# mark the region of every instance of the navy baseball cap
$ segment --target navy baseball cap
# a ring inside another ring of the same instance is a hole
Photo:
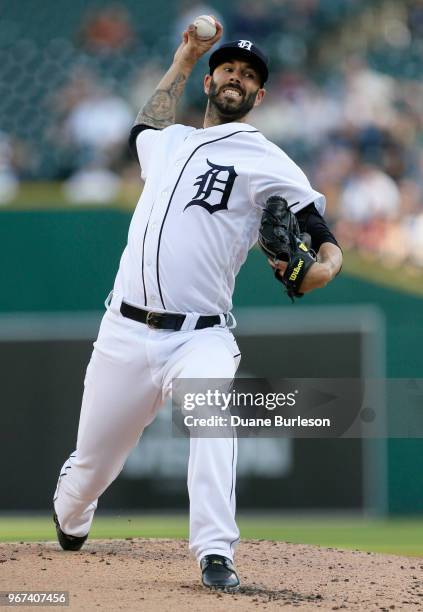
[[[233,59],[240,59],[244,61],[248,61],[259,73],[261,77],[261,86],[268,80],[268,58],[252,41],[246,40],[237,40],[223,44],[211,54],[209,60],[210,73],[211,75],[216,67],[226,61]]]

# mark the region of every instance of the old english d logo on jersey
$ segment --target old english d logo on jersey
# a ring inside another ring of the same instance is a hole
[[[227,205],[234,183],[236,177],[238,176],[234,169],[234,166],[223,166],[212,163],[207,159],[207,163],[210,168],[207,172],[197,177],[198,181],[194,183],[194,186],[198,186],[198,190],[194,198],[185,206],[184,211],[191,206],[198,205],[204,208],[211,214],[220,210],[227,210]],[[208,198],[216,199],[216,193],[219,194],[217,203],[208,202]]]

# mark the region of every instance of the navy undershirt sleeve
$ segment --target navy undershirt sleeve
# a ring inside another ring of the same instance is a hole
[[[159,129],[145,124],[138,124],[133,126],[131,130],[128,142],[130,150],[133,156],[138,160],[138,155],[136,145],[136,141],[137,137],[143,130],[150,129]]]
[[[312,247],[317,253],[323,243],[328,242],[340,247],[335,237],[329,228],[325,220],[316,208],[314,203],[311,203],[299,211],[296,215],[301,232],[306,232],[311,235]]]

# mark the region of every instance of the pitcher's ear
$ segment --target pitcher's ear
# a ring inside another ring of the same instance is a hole
[[[204,91],[207,95],[209,93],[210,85],[212,79],[212,75],[208,74],[206,74],[204,78]]]
[[[265,97],[266,91],[264,88],[262,88],[258,90],[258,91],[254,105],[254,107],[256,107],[260,105]]]

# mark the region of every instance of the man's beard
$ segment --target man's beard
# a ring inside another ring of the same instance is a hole
[[[211,81],[208,97],[209,103],[220,116],[230,121],[235,121],[246,116],[254,106],[258,90],[247,95],[245,95],[241,88],[227,84],[223,86],[218,90],[217,86],[213,79]],[[218,96],[223,88],[232,88],[239,91],[243,97],[242,101],[238,104],[234,105],[231,101],[218,99]]]

